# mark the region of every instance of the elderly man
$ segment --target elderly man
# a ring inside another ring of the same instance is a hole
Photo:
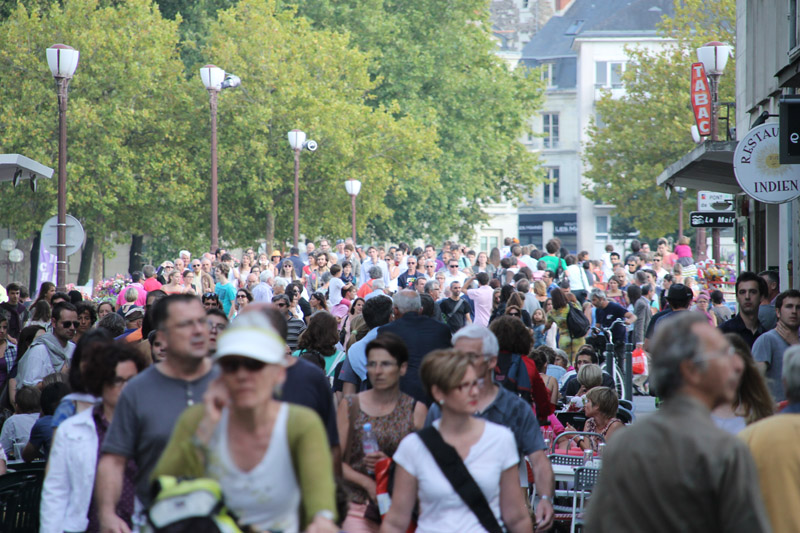
[[[476,366],[476,374],[484,383],[479,389],[476,411],[477,416],[509,428],[514,434],[520,457],[528,457],[533,470],[537,493],[542,497],[536,508],[536,531],[545,531],[550,527],[553,516],[552,498],[554,481],[552,468],[546,454],[546,448],[539,425],[528,403],[504,387],[499,387],[492,379],[492,369],[496,368],[499,349],[497,338],[488,328],[475,324],[471,324],[459,330],[453,337],[453,348],[468,353],[473,353],[482,356]],[[425,424],[426,428],[441,417],[441,408],[434,402],[429,410]],[[525,484],[527,488],[527,473],[523,462],[521,471],[525,471]]]
[[[654,336],[650,380],[664,403],[657,412],[625,429],[625,435],[612,441],[607,448],[598,485],[593,492],[586,519],[586,529],[596,533],[627,531],[678,531],[685,533],[728,532],[756,533],[771,531],[758,486],[758,478],[754,461],[745,444],[713,423],[710,413],[715,407],[731,404],[736,396],[741,370],[732,347],[719,330],[710,325],[706,317],[698,313],[685,312],[666,319]]]
[[[264,270],[260,275],[260,280],[258,284],[253,287],[252,292],[255,303],[256,302],[270,303],[273,295],[273,289],[271,285],[273,281],[273,276],[271,270]]]
[[[782,375],[783,390],[789,403],[782,411],[780,415],[766,418],[749,426],[737,435],[749,446],[753,455],[759,475],[760,487],[774,533],[795,533],[800,531],[800,508],[796,505],[800,498],[800,450],[797,446],[797,436],[800,432],[800,346],[794,346],[783,352]]]

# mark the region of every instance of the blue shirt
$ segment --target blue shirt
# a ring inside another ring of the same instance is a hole
[[[223,309],[226,315],[228,315],[236,297],[236,290],[231,282],[224,285],[216,282],[215,291],[219,298],[220,303],[223,305]]]
[[[348,351],[348,359],[353,370],[363,382],[367,376],[366,369],[366,347],[369,342],[377,337],[379,326],[369,331],[363,338],[352,345]]]

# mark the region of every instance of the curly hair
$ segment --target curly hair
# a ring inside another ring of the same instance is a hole
[[[510,316],[501,316],[490,323],[489,328],[497,337],[500,351],[528,355],[530,352],[533,342],[530,332],[521,320],[515,318]]]
[[[325,356],[333,355],[336,351],[335,345],[339,340],[338,324],[336,318],[331,314],[325,311],[319,311],[310,317],[307,328],[300,336],[298,340],[298,349],[308,351],[316,351]]]
[[[119,363],[132,360],[139,372],[143,371],[147,366],[142,353],[131,344],[126,342],[107,341],[93,344],[83,355],[83,359],[86,363],[82,371],[82,378],[83,384],[87,391],[97,397],[101,397],[105,386],[114,384],[116,376],[116,368]]]

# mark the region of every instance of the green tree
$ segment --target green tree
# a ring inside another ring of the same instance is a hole
[[[70,85],[68,113],[68,212],[80,219],[88,235],[87,245],[94,243],[99,251],[109,251],[112,243],[128,239],[130,234],[167,234],[184,237],[189,244],[196,235],[195,220],[185,215],[198,207],[205,189],[192,161],[197,150],[193,134],[201,115],[189,95],[178,51],[178,23],[164,19],[149,0],[131,0],[110,5],[93,0],[67,0],[40,11],[19,5],[0,26],[0,69],[7,74],[0,78],[0,143],[4,151],[21,153],[57,168],[58,116],[54,82],[45,58],[45,48],[62,41],[81,51],[79,66]],[[0,196],[0,223],[25,236],[35,232],[56,210],[57,176],[41,185],[36,193],[6,184]]]
[[[358,198],[359,234],[362,238],[366,222],[388,220],[396,214],[384,198],[403,183],[412,182],[426,189],[436,182],[425,158],[438,156],[435,127],[422,125],[412,117],[400,117],[396,106],[368,105],[374,86],[367,69],[371,57],[355,49],[346,35],[313,28],[305,19],[296,16],[292,10],[278,9],[274,0],[242,0],[234,8],[218,12],[218,20],[212,24],[203,57],[242,78],[242,87],[219,94],[219,118],[220,236],[228,244],[248,244],[270,232],[283,242],[292,238],[294,161],[286,133],[294,128],[302,130],[320,146],[316,152],[303,151],[301,158],[300,205],[300,230],[307,235],[347,235],[350,227],[350,200],[343,185],[346,179],[360,179],[364,185]]]
[[[629,64],[623,76],[626,95],[616,100],[607,94],[597,102],[597,111],[601,121],[592,121],[589,130],[590,140],[585,149],[586,176],[591,182],[584,192],[592,199],[618,206],[617,215],[629,218],[645,240],[659,237],[677,230],[677,194],[667,200],[662,189],[656,186],[656,177],[669,165],[693,149],[690,127],[694,122],[689,96],[690,65],[697,61],[695,49],[708,42],[718,40],[735,46],[735,0],[682,0],[675,2],[674,15],[664,17],[658,29],[661,36],[673,40],[673,44],[657,52],[632,47],[628,51]],[[732,57],[720,82],[720,101],[733,101],[735,89],[735,65]],[[692,207],[691,195],[687,195],[685,221],[688,226],[688,214]],[[720,131],[724,132],[724,122],[720,122]]]
[[[541,105],[543,88],[538,76],[528,76],[524,69],[510,71],[494,54],[496,45],[490,33],[488,2],[484,0],[461,0],[446,2],[438,0],[288,0],[285,4],[298,4],[300,13],[311,19],[316,27],[347,32],[357,46],[376,58],[370,65],[370,73],[376,81],[373,106],[389,106],[395,103],[397,115],[413,117],[437,129],[441,156],[427,158],[435,179],[424,186],[416,181],[397,182],[397,186],[386,191],[385,204],[395,213],[392,217],[370,221],[375,234],[384,238],[458,235],[465,238],[472,233],[474,224],[487,219],[482,206],[503,197],[520,201],[543,177],[536,156],[525,149],[517,140],[528,130],[527,121]]]

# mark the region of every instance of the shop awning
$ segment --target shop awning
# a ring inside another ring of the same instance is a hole
[[[705,141],[690,152],[664,170],[657,178],[658,187],[681,186],[695,190],[703,190],[733,194],[737,194],[742,192],[735,178],[733,167],[733,156],[737,145],[737,141]]]

